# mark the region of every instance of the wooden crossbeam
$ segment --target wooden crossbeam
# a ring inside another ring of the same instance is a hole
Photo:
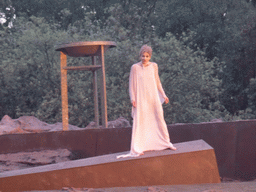
[[[94,71],[99,69],[103,67],[100,65],[88,65],[86,66],[75,66],[63,67],[63,69],[68,70],[79,70],[90,71]]]

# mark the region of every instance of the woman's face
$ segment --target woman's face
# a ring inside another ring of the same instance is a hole
[[[144,52],[140,57],[140,58],[142,62],[142,64],[144,64],[148,63],[151,58],[152,57],[148,54],[150,53]]]

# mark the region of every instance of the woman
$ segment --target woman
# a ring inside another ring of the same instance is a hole
[[[141,62],[132,65],[130,74],[129,83],[129,90],[132,107],[133,126],[132,131],[132,136],[130,153],[127,155],[122,155],[118,157],[137,156],[142,155],[144,151],[157,150],[161,150],[169,148],[173,150],[177,150],[170,141],[166,123],[164,119],[162,104],[164,102],[168,104],[169,100],[164,91],[162,87],[158,73],[158,67],[156,63],[150,61],[152,54],[152,48],[146,45],[142,45],[140,52],[140,56]]]

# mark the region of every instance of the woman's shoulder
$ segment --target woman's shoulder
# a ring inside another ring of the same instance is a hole
[[[153,66],[157,66],[157,63],[153,62],[151,62]]]
[[[133,64],[131,67],[131,69],[135,69],[139,67],[141,67],[141,62],[140,62]],[[157,63],[153,62],[150,62],[150,66],[151,65],[154,67],[158,67]]]
[[[140,66],[140,62],[134,64],[130,67],[132,68],[136,68]]]
[[[151,62],[151,63],[154,68],[158,68],[158,64],[154,62]]]

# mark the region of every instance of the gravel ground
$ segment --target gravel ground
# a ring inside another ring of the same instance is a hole
[[[253,181],[241,182],[217,183],[219,184],[203,184],[187,185],[183,185],[161,186],[151,186],[137,187],[107,188],[95,189],[89,188],[76,189],[78,188],[63,188],[62,190],[58,190],[46,191],[44,192],[256,192],[256,180]]]

